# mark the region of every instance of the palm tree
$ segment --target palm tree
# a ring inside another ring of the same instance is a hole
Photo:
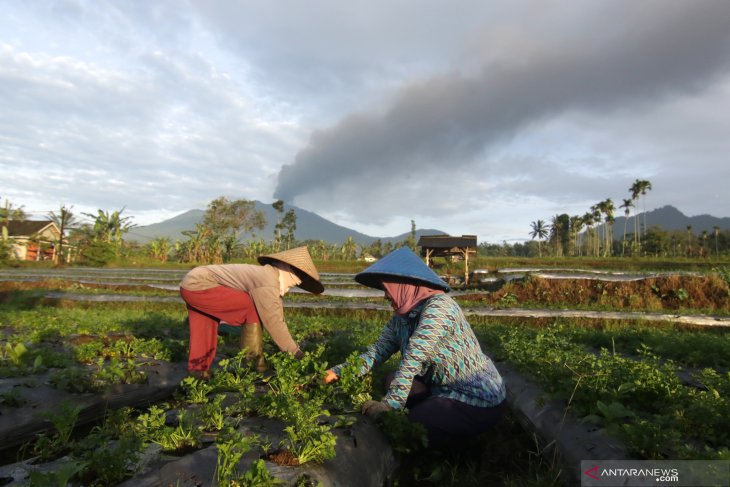
[[[716,225],[714,226],[713,227],[713,231],[715,242],[716,257],[719,257],[719,252],[718,241],[720,229],[720,227]]]
[[[625,217],[623,238],[622,245],[622,255],[623,257],[625,252],[626,236],[628,220],[630,216],[631,209],[634,205],[632,199],[623,199],[623,204],[618,208],[624,208],[624,213]]]
[[[590,208],[593,214],[593,220],[597,227],[594,229],[594,233],[593,246],[594,244],[593,255],[596,256],[600,256],[600,247],[601,245],[599,229],[600,231],[600,223],[602,220],[602,206],[601,206],[603,202],[599,202],[598,204],[594,205]],[[605,234],[605,227],[604,232]]]
[[[686,229],[687,229],[688,246],[687,248],[688,256],[691,256],[692,252],[692,225],[687,225]]]
[[[48,217],[58,226],[60,233],[57,250],[54,254],[54,261],[57,265],[60,259],[63,255],[63,248],[66,231],[73,228],[77,222],[75,215],[70,210],[74,207],[67,208],[64,204],[60,209],[58,213],[52,211],[48,213]]]
[[[570,217],[570,221],[569,221],[571,233],[573,238],[573,255],[580,255],[578,243],[578,236],[583,227],[584,223],[583,218],[577,215],[575,215]]]
[[[546,238],[548,235],[548,231],[544,221],[540,219],[531,223],[532,232],[529,233],[532,239],[538,238],[538,245],[539,257],[541,257],[541,240]]]
[[[639,180],[637,179],[634,184],[636,185],[637,197],[639,193],[642,197],[642,201],[643,223],[642,236],[645,236],[647,230],[646,215],[646,206],[645,201],[647,192],[651,190],[652,188],[651,182],[647,180]]]
[[[22,221],[26,220],[28,216],[24,210],[24,206],[16,206],[6,199],[3,207],[0,207],[0,220],[3,220],[6,226],[7,226],[10,220],[17,220]]]
[[[608,256],[612,254],[613,242],[613,224],[615,220],[614,215],[615,207],[611,198],[607,198],[607,199],[599,203],[600,210],[605,216],[604,220],[605,224],[605,229],[604,233],[605,239],[604,256]]]
[[[556,256],[563,256],[562,239],[563,229],[563,225],[560,219],[560,215],[556,214],[551,218],[551,222],[549,228],[551,229],[550,234],[550,240],[554,243]]]
[[[586,212],[582,218],[583,221],[586,226],[586,234],[591,236],[595,233],[593,227],[595,220],[593,212]],[[586,249],[586,255],[588,255],[589,246],[587,244]]]

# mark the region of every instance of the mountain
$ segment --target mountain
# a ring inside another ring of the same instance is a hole
[[[296,215],[296,229],[294,235],[297,240],[323,240],[329,243],[341,243],[351,236],[356,243],[367,246],[379,238],[384,243],[389,242],[393,243],[405,240],[409,235],[409,231],[395,237],[372,237],[343,226],[334,223],[312,212],[290,205],[285,205],[284,212],[293,209]],[[167,237],[174,241],[188,239],[181,232],[188,230],[194,230],[197,224],[202,222],[205,211],[194,209],[158,223],[143,226],[135,227],[125,235],[125,240],[145,243],[157,237]],[[278,213],[271,205],[255,201],[256,210],[264,212],[267,224],[263,230],[254,232],[255,238],[262,238],[267,241],[274,239],[274,227],[279,217]],[[416,239],[423,235],[440,235],[446,232],[433,229],[420,229],[416,231]],[[252,238],[252,234],[245,234],[242,239]]]
[[[706,230],[711,235],[714,231],[714,227],[717,226],[722,230],[726,230],[730,229],[730,217],[716,217],[705,214],[689,217],[685,215],[673,206],[668,205],[648,212],[646,212],[646,223],[647,227],[658,226],[668,231],[679,230],[686,231],[688,226],[692,226],[692,233],[699,234]],[[626,216],[616,217],[613,229],[614,235],[614,239],[619,240],[623,238],[624,224]],[[626,231],[629,235],[634,232],[634,221],[637,216],[630,216],[626,225]],[[644,213],[638,215],[640,225],[644,225]]]

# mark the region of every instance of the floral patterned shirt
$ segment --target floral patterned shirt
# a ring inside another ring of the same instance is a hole
[[[418,376],[429,386],[432,395],[449,398],[477,407],[491,407],[499,405],[505,398],[506,390],[502,379],[491,359],[482,352],[480,345],[458,304],[447,294],[438,294],[415,306],[407,316],[393,316],[385,326],[378,339],[360,357],[365,361],[359,373],[365,374],[392,356],[395,352],[400,351],[402,358],[398,369],[383,402],[397,409],[404,407],[414,378]],[[333,371],[339,375],[340,364]]]

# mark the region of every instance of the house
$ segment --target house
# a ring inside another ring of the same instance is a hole
[[[460,237],[454,237],[447,235],[437,235],[427,236],[423,235],[419,240],[417,245],[421,248],[421,256],[425,258],[426,265],[430,265],[431,258],[436,257],[447,257],[453,260],[460,258],[464,260],[465,265],[464,282],[468,285],[469,275],[469,255],[475,256],[477,252],[477,237],[474,235],[463,235]]]
[[[34,221],[24,221],[12,220],[0,225],[7,227],[7,231],[8,237],[11,242],[11,257],[18,260],[55,260],[56,245],[60,238],[60,231],[56,224],[50,220]],[[71,253],[66,253],[66,261],[71,262]]]

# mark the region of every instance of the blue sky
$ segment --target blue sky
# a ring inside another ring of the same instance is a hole
[[[153,223],[205,205],[218,195],[271,202],[277,197],[372,236],[391,236],[409,231],[411,219],[421,228],[437,228],[455,235],[476,233],[483,242],[529,240],[530,222],[563,213],[582,215],[596,202],[610,197],[618,208],[635,179],[648,179],[654,188],[647,196],[647,210],[672,204],[688,215],[730,216],[730,136],[730,3],[723,1],[463,1],[458,6],[438,1],[372,1],[361,5],[332,1],[235,2],[231,1],[4,1],[0,31],[0,196],[39,217],[66,204],[79,213],[122,209],[138,224]]]

